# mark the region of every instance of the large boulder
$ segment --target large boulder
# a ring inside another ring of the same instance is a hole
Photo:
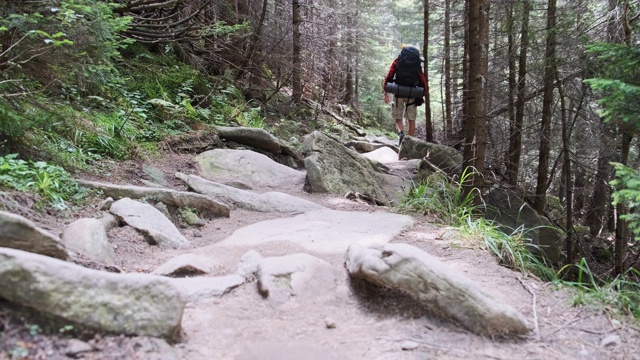
[[[66,226],[61,237],[63,242],[70,250],[81,253],[90,259],[100,264],[117,267],[115,259],[115,253],[109,242],[106,229],[105,224],[102,220],[90,218],[83,218],[75,221]]]
[[[247,127],[220,127],[222,126],[216,128],[219,136],[222,139],[231,141],[250,146],[254,148],[266,151],[274,155],[284,154],[290,156],[297,161],[301,160],[301,156],[293,148],[283,141],[275,137],[263,129]]]
[[[175,176],[186,184],[190,189],[224,203],[232,208],[236,207],[253,211],[266,212],[275,212],[290,213],[311,211],[321,209],[324,207],[317,204],[294,196],[279,192],[269,192],[260,194],[253,192],[236,188],[207,180],[195,175],[189,175],[178,173]]]
[[[219,149],[215,149],[199,154],[195,159],[199,167],[201,176],[209,180],[222,183],[234,182],[243,184],[247,188],[276,188],[286,186],[302,187],[305,176],[303,172],[299,171],[278,163],[263,154],[248,150]]]
[[[44,256],[17,250],[0,248],[0,297],[12,302],[35,310],[42,313],[55,316],[71,323],[103,332],[160,337],[175,339],[179,334],[185,302],[184,296],[167,278],[145,274],[117,274],[89,269],[70,263]]]
[[[120,219],[120,221],[125,223],[142,233],[149,244],[164,247],[177,249],[189,247],[189,242],[187,238],[183,236],[169,219],[152,205],[139,202],[128,198],[124,198],[117,201],[111,205],[110,212]]]
[[[64,260],[68,259],[68,253],[60,239],[56,236],[38,227],[31,221],[19,215],[3,211],[0,211],[0,247],[12,248],[48,256]]]
[[[405,244],[388,244],[381,246],[368,248],[353,244],[349,247],[346,257],[346,267],[351,277],[363,279],[376,284],[396,289],[410,296],[441,317],[454,320],[475,333],[488,336],[504,336],[523,335],[530,331],[528,323],[520,313],[510,306],[503,303],[479,287],[469,279],[454,269],[449,267],[436,258],[416,247]]]
[[[499,188],[491,188],[483,197],[486,205],[485,210],[485,218],[496,221],[507,235],[516,232],[522,232],[523,236],[532,245],[531,249],[534,254],[542,255],[554,264],[560,260],[563,243],[563,234],[558,228],[553,226],[545,217],[541,216],[517,194],[505,189]]]
[[[279,140],[263,129],[247,127],[224,127],[220,126],[216,128],[219,138],[243,144],[275,154],[281,153],[282,148]]]
[[[305,189],[310,192],[329,193],[343,195],[350,192],[367,194],[383,203],[391,201],[382,188],[380,181],[380,175],[374,165],[369,160],[364,158],[358,153],[345,147],[341,144],[316,130],[306,138],[303,144],[303,149],[308,156],[304,160],[307,176]]]
[[[431,164],[442,170],[449,175],[453,175],[460,174],[463,160],[462,154],[455,149],[451,147],[444,145],[427,142],[411,136],[405,136],[400,148],[399,159],[425,159]]]

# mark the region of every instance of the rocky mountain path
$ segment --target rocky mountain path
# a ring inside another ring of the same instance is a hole
[[[515,340],[493,339],[476,335],[432,314],[421,305],[401,294],[350,279],[344,268],[344,251],[312,251],[301,242],[280,240],[241,245],[221,246],[234,232],[249,228],[248,234],[259,235],[270,231],[275,239],[279,232],[297,239],[322,236],[321,231],[331,232],[329,223],[317,227],[298,219],[302,214],[268,213],[234,209],[228,218],[219,218],[196,230],[188,229],[182,232],[191,240],[192,248],[185,250],[150,250],[146,244],[127,240],[121,233],[111,237],[121,242],[116,250],[127,271],[150,272],[163,262],[179,254],[190,253],[213,259],[218,266],[208,276],[222,276],[234,273],[244,254],[252,250],[267,258],[303,253],[319,258],[341,270],[336,286],[329,290],[314,291],[314,278],[307,279],[308,289],[275,305],[259,292],[257,280],[253,279],[219,296],[188,303],[182,320],[183,338],[174,348],[182,359],[560,359],[573,358],[596,359],[635,359],[640,352],[640,333],[636,328],[585,307],[573,307],[571,293],[500,266],[495,258],[452,229],[431,224],[425,217],[412,215],[413,223],[387,234],[389,242],[410,244],[440,258],[446,265],[463,273],[484,290],[522,313],[535,327],[530,335]],[[346,218],[364,213],[394,213],[393,209],[332,195],[307,193],[297,184],[285,184],[267,190],[283,192],[338,211]],[[190,157],[176,155],[154,165],[168,175],[177,171],[198,172]],[[342,228],[341,238],[347,242],[356,235]],[[112,231],[129,232],[132,237],[139,236],[124,227]],[[177,189],[184,186],[167,177]],[[286,228],[290,225],[298,225],[293,231]],[[257,193],[268,189],[254,189]]]
[[[142,187],[194,191],[224,200],[231,204],[228,216],[217,216],[191,226],[183,225],[177,228],[186,241],[169,246],[149,245],[149,239],[131,226],[111,226],[107,232],[116,263],[123,273],[166,274],[186,295],[187,303],[183,313],[179,340],[169,346],[140,337],[98,337],[89,341],[90,347],[67,356],[86,359],[284,359],[640,359],[640,331],[632,319],[610,317],[601,310],[571,304],[575,296],[570,291],[505,268],[476,242],[451,228],[433,224],[426,216],[401,214],[392,207],[378,206],[359,198],[304,191],[305,171],[276,168],[271,159],[253,169],[255,155],[247,150],[225,151],[223,157],[231,162],[226,172],[211,173],[227,166],[219,162],[186,154],[168,153],[144,163],[126,162],[96,174],[83,174],[83,180]],[[366,246],[388,243],[392,245],[408,244],[437,258],[445,268],[461,274],[478,288],[520,313],[532,328],[526,335],[507,338],[478,335],[402,293],[350,277],[345,267],[346,249],[354,242]],[[38,224],[53,233],[60,233],[70,222],[85,217],[99,218],[103,213],[97,206],[80,210],[68,218],[59,218]],[[384,161],[392,176],[409,177],[413,165],[394,159],[386,151]],[[57,340],[59,347],[71,347],[71,341]],[[153,200],[165,195],[155,193],[145,198]]]

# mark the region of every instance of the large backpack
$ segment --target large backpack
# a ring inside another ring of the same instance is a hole
[[[419,86],[419,74],[421,70],[421,62],[419,50],[415,47],[411,46],[405,46],[402,50],[398,58],[395,69],[395,83],[400,85],[411,86]]]

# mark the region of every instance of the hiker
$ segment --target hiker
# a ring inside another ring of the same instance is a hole
[[[400,139],[398,144],[401,144],[405,135],[404,133],[403,118],[406,116],[409,126],[408,135],[415,136],[417,110],[417,106],[423,105],[428,88],[425,76],[422,69],[422,61],[419,51],[416,47],[409,45],[403,45],[401,52],[397,59],[391,65],[389,71],[383,82],[384,96],[385,103],[389,103],[389,93],[394,93],[394,100],[392,104],[392,114],[396,123],[396,130]]]

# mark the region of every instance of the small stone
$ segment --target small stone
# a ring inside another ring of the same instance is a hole
[[[615,334],[611,334],[602,339],[601,343],[601,347],[616,346],[620,345],[621,341],[621,340],[620,336]]]
[[[401,346],[402,350],[409,351],[417,349],[419,346],[419,344],[415,342],[411,341],[404,341]]]
[[[103,211],[107,211],[111,206],[114,202],[114,199],[110,197],[107,198],[99,203],[98,205],[98,209]]]
[[[78,357],[82,353],[94,351],[95,348],[90,344],[86,342],[80,340],[74,339],[70,339],[67,344],[65,352],[66,355],[74,358]]]
[[[324,319],[326,328],[331,329],[332,329],[336,328],[337,324],[334,319],[330,317],[327,317]]]

